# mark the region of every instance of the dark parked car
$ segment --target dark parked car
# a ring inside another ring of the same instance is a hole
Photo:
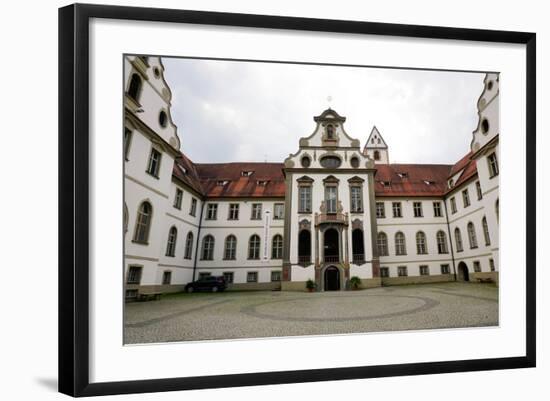
[[[185,286],[185,292],[204,291],[208,291],[215,292],[222,291],[226,289],[226,284],[225,280],[223,276],[207,276],[196,281],[189,283]]]

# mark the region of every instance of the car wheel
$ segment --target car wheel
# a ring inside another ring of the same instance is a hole
[[[188,293],[192,293],[194,291],[193,287],[189,286],[191,287],[188,287],[187,291]]]
[[[213,286],[215,287],[212,287],[212,292],[217,292],[218,291],[218,287],[217,286]]]

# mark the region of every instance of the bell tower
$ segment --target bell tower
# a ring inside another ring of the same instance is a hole
[[[375,125],[372,130],[363,149],[363,154],[368,157],[372,159],[377,164],[389,164],[389,160],[388,147],[386,143]]]

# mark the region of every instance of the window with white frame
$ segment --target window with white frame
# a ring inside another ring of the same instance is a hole
[[[218,204],[214,203],[210,203],[207,205],[207,209],[206,220],[216,220],[217,218]]]
[[[389,268],[387,267],[380,267],[380,277],[385,278],[389,277]]]
[[[299,188],[299,207],[298,212],[301,213],[311,213],[312,209],[312,195],[311,197],[312,191],[312,187],[309,185],[300,185]]]
[[[282,259],[283,255],[283,237],[278,234],[273,237],[272,242],[272,259]]]
[[[481,272],[481,266],[479,261],[474,261],[473,264],[474,272],[479,272],[477,273]]]
[[[399,277],[403,277],[408,276],[407,266],[398,266],[398,275]]]
[[[275,203],[274,206],[274,212],[273,219],[278,220],[284,219],[284,203]]]
[[[492,178],[498,175],[499,174],[499,170],[497,158],[496,153],[493,152],[487,157],[489,173],[490,178]]]
[[[437,202],[433,202],[434,217],[442,217],[442,215],[441,202],[435,201]]]
[[[196,198],[192,198],[191,203],[189,214],[192,216],[196,216],[197,203],[197,199]]]
[[[476,248],[478,247],[476,234],[474,224],[471,222],[469,222],[467,226],[468,237],[469,239],[470,248]]]
[[[452,197],[450,198],[450,202],[451,210],[452,214],[455,214],[457,212],[456,201],[454,197]]]
[[[495,264],[493,259],[491,259],[493,258],[489,259],[490,271],[495,271]]]
[[[419,230],[416,234],[416,238],[417,254],[426,254],[428,253],[426,241],[426,236],[424,232],[420,231]]]
[[[148,164],[146,172],[151,175],[157,178],[159,177],[160,164],[161,160],[161,152],[154,148],[151,148]]]
[[[168,238],[166,252],[166,256],[173,257],[175,256],[176,243],[177,239],[177,230],[174,226],[170,228]]]
[[[214,248],[215,243],[214,238],[212,235],[206,235],[203,239],[201,258],[203,260],[213,260]]]
[[[464,208],[468,207],[470,205],[470,201],[468,189],[466,189],[462,191],[463,203]]]
[[[132,265],[130,265],[128,270],[127,277],[127,284],[140,284],[142,272],[142,266]]]
[[[171,280],[172,272],[170,271],[164,271],[163,273],[162,284],[165,285],[169,285],[171,284]]]
[[[133,241],[139,243],[143,244],[147,244],[150,229],[152,214],[152,207],[150,203],[145,201],[139,206],[137,215],[134,236]]]
[[[275,271],[271,271],[271,282],[280,282],[281,280],[281,271],[279,270]]]
[[[377,242],[378,252],[379,256],[387,256],[388,254],[388,250],[387,235],[383,232],[379,232],[377,238]]]
[[[392,202],[392,205],[393,217],[396,218],[402,217],[401,202]]]
[[[405,235],[401,232],[397,232],[395,235],[395,245],[396,255],[406,255],[406,250]]]
[[[337,201],[338,197],[337,192],[338,188],[334,185],[328,185],[326,186],[325,187],[325,201],[326,213],[336,213],[337,211]]]
[[[436,235],[436,239],[438,251],[439,254],[446,254],[448,253],[448,249],[447,244],[446,235],[444,231],[440,230],[441,231],[438,231]]]
[[[198,280],[204,280],[212,275],[211,274],[210,272],[200,272],[198,275]]]
[[[181,189],[177,188],[176,187],[175,199],[174,197],[174,202],[173,206],[178,209],[181,209],[183,196],[183,192]]]
[[[237,203],[230,203],[229,206],[228,220],[238,220],[239,218],[239,204]]]
[[[251,220],[261,220],[262,212],[262,204],[260,203],[253,203],[251,209]]]
[[[484,216],[482,219],[482,224],[485,242],[486,247],[491,245],[491,243],[489,229],[486,217]]]
[[[225,240],[224,251],[224,259],[227,260],[235,260],[236,258],[236,254],[237,240],[235,236],[233,235],[228,235]]]
[[[476,184],[477,199],[480,200],[484,197],[483,196],[480,182],[478,181],[476,181],[475,186]]]
[[[232,272],[223,272],[223,277],[227,285],[228,284],[232,284],[234,280],[234,273]]]
[[[251,236],[249,240],[248,259],[259,259],[260,257],[260,237],[255,234]]]
[[[258,272],[247,272],[247,283],[253,283],[258,282]]]
[[[457,252],[462,252],[463,250],[463,244],[460,229],[457,227],[454,232],[455,234],[455,239]]]
[[[379,218],[385,218],[385,206],[384,202],[376,202],[376,217]]]
[[[443,275],[450,274],[450,268],[449,264],[443,264],[439,267],[441,267],[441,274]]]
[[[127,162],[129,159],[130,147],[132,136],[132,131],[129,129],[125,127],[124,136],[124,157]]]
[[[427,265],[422,265],[419,267],[420,275],[429,275],[429,266]]]
[[[420,202],[413,202],[413,207],[414,217],[421,217],[423,216],[422,209],[422,203]]]
[[[351,212],[354,213],[358,213],[363,211],[362,191],[362,187],[360,186],[355,185],[350,187],[351,201]]]
[[[187,233],[185,248],[184,259],[191,259],[192,257],[192,253],[193,241],[194,237],[192,232],[191,231]]]

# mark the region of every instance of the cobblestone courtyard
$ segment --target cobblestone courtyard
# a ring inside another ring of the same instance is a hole
[[[287,292],[240,292],[177,294],[165,296],[159,301],[130,303],[125,305],[125,344],[180,341],[329,334],[458,327],[489,326],[498,325],[498,288],[490,284],[458,283],[437,283],[439,284],[384,287],[358,291],[313,293]]]

